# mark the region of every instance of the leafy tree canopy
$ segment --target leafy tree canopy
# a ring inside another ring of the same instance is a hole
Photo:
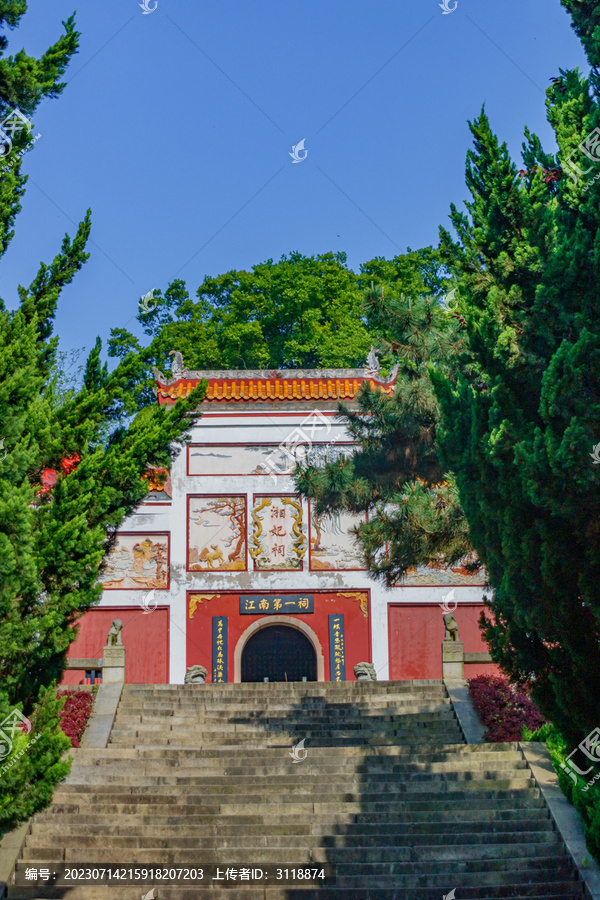
[[[198,289],[196,300],[191,299],[183,281],[175,281],[163,292],[155,291],[151,302],[142,303],[138,319],[151,341],[144,351],[147,362],[147,381],[140,394],[140,403],[152,402],[150,367],[168,368],[170,350],[180,350],[189,369],[267,369],[363,366],[370,347],[384,327],[380,322],[371,321],[369,311],[362,303],[363,288],[374,278],[417,295],[433,286],[439,293],[443,280],[439,258],[430,248],[408,252],[392,260],[376,259],[362,266],[359,276],[348,268],[345,253],[328,253],[311,258],[295,252],[275,263],[271,260],[253,266],[251,271],[232,271],[216,277],[206,277]],[[122,329],[114,329],[111,337],[109,354],[119,356],[142,346],[132,334]]]
[[[369,571],[390,585],[399,583],[410,567],[427,563],[443,567],[473,551],[452,475],[446,473],[440,461],[436,435],[440,413],[428,372],[430,364],[444,371],[450,371],[455,355],[463,351],[462,325],[438,297],[425,294],[412,299],[392,288],[373,287],[365,293],[365,313],[382,334],[379,345],[384,358],[398,365],[398,379],[393,397],[365,386],[361,391],[358,410],[339,404],[339,415],[358,446],[352,457],[339,459],[320,468],[313,466],[300,467],[296,476],[299,490],[313,500],[317,513],[332,513],[341,508],[357,513],[369,511],[369,520],[356,529]]]

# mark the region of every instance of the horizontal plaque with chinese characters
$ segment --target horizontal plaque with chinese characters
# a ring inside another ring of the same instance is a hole
[[[301,614],[314,613],[314,595],[298,594],[264,595],[255,594],[251,595],[240,595],[240,614]]]

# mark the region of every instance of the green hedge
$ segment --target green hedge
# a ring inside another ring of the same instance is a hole
[[[523,733],[523,741],[541,741],[546,743],[550,755],[557,775],[560,788],[579,813],[583,821],[587,847],[595,860],[600,864],[600,782],[587,786],[593,775],[586,779],[577,776],[577,784],[560,767],[573,748],[568,746],[556,728],[548,723],[533,732],[529,731],[525,726]]]

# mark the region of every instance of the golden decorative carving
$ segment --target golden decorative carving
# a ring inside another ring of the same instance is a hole
[[[283,497],[282,500],[283,504],[290,505],[296,510],[296,514],[292,514],[294,525],[292,530],[295,537],[293,545],[293,550],[300,560],[305,556],[307,547],[306,537],[302,529],[303,521],[303,513],[301,504],[292,499]]]
[[[260,541],[260,536],[263,532],[262,523],[262,519],[258,514],[266,507],[271,506],[271,498],[266,496],[256,508],[252,510],[251,516],[254,528],[251,544],[249,550],[250,556],[255,560],[262,555],[267,555]]]
[[[305,556],[307,548],[307,540],[303,528],[303,512],[301,503],[292,497],[280,496],[275,497],[267,496],[252,510],[251,515],[253,526],[253,532],[249,552],[252,558],[259,563],[268,561],[268,550],[261,542],[261,536],[266,535],[263,525],[263,518],[262,514],[265,509],[272,506],[272,500],[280,501],[283,505],[291,507],[291,513],[293,522],[291,538],[291,552],[296,555],[284,564],[273,568],[283,569],[287,568],[292,569],[301,568],[301,560]]]
[[[190,597],[189,612],[189,618],[192,619],[196,609],[204,600],[208,601],[216,597],[220,597],[220,594],[194,594]]]
[[[359,602],[360,608],[365,618],[368,618],[368,594],[365,592],[358,592],[337,592],[337,596],[350,597],[356,602]]]

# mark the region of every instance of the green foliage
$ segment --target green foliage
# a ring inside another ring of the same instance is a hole
[[[56,699],[45,688],[60,679],[66,651],[75,636],[74,621],[100,598],[98,572],[120,523],[147,493],[141,477],[148,464],[171,464],[170,444],[184,438],[190,423],[189,415],[205,392],[203,384],[185,401],[169,409],[155,405],[136,414],[132,389],[141,376],[145,360],[130,352],[110,374],[100,360],[101,344],[98,340],[87,360],[82,386],[56,396],[56,342],[50,334],[60,292],[87,259],[85,247],[91,224],[88,213],[73,241],[65,237],[61,251],[49,266],[43,265],[29,288],[20,288],[20,307],[14,312],[0,311],[0,383],[0,434],[4,439],[5,458],[0,461],[0,706],[3,717],[16,705],[44,728],[44,735],[12,768],[9,782],[0,779],[0,804],[6,822],[13,822],[48,803],[52,787],[66,771],[59,758],[65,744],[56,733]],[[58,473],[55,487],[40,494],[42,471],[48,467]],[[61,460],[77,456],[80,460],[75,470],[61,470]],[[19,787],[18,804],[11,784]]]
[[[64,754],[70,746],[70,740],[60,729],[60,712],[65,698],[57,699],[54,684],[40,690],[34,713],[29,716],[32,726],[30,734],[15,734],[11,753],[0,761],[0,832],[10,830],[50,804],[54,787],[68,774],[72,760]],[[13,710],[3,691],[0,695],[0,723]]]
[[[75,348],[69,351],[63,351],[57,350],[56,355],[48,385],[48,395],[52,403],[58,406],[67,400],[73,397],[80,385],[85,365],[80,361],[86,348]]]
[[[595,69],[600,63],[600,11],[597,0],[560,0],[562,4],[572,17],[572,25],[584,48],[590,64]]]
[[[475,145],[467,155],[466,180],[470,195],[465,211],[450,209],[454,235],[440,229],[440,259],[452,277],[458,310],[436,344],[434,319],[421,314],[411,328],[396,287],[374,281],[366,315],[368,325],[379,324],[388,366],[396,355],[402,366],[394,399],[362,393],[359,411],[339,410],[359,445],[359,452],[320,471],[308,468],[298,474],[299,487],[323,510],[375,508],[377,513],[359,532],[371,572],[396,584],[409,564],[436,560],[470,541],[489,572],[494,591],[490,606],[492,621],[481,621],[493,658],[514,682],[533,682],[533,698],[545,717],[557,725],[573,746],[596,725],[600,688],[600,490],[590,451],[600,442],[600,346],[598,285],[600,272],[600,171],[579,147],[600,124],[598,71],[587,80],[578,72],[560,72],[547,92],[546,110],[559,147],[557,156],[545,152],[538,137],[526,129],[521,171],[492,130],[485,111],[470,125]],[[593,66],[600,62],[597,3],[565,1]],[[390,263],[374,260],[371,273],[390,279]],[[442,478],[449,493],[436,498]]]
[[[0,122],[17,106],[25,116],[31,117],[43,98],[59,96],[65,86],[60,80],[78,47],[79,34],[75,29],[74,15],[63,22],[64,34],[38,59],[28,56],[23,49],[14,56],[2,58],[8,45],[8,38],[0,35]],[[20,199],[24,193],[27,177],[21,174],[21,159],[18,154],[29,145],[31,136],[27,129],[14,134],[12,151],[8,159],[0,158],[0,258],[14,235],[13,226],[15,218],[21,208]],[[27,8],[26,0],[0,0],[0,24],[12,28],[16,27]]]
[[[73,15],[61,23],[66,31],[38,60],[26,54],[24,50],[20,50],[17,54],[0,60],[0,112],[3,119],[7,111],[17,107],[27,116],[33,113],[42,99],[48,97],[55,98],[61,94],[66,84],[59,80],[65,72],[71,58],[77,51],[79,34],[75,29],[75,19]]]
[[[455,354],[462,351],[461,326],[435,297],[424,293],[424,278],[420,284],[422,293],[410,298],[393,286],[374,286],[365,293],[364,308],[368,320],[380,336],[379,344],[386,366],[398,365],[398,379],[393,397],[365,385],[359,397],[359,410],[339,404],[339,415],[358,447],[350,458],[341,458],[320,468],[314,466],[300,467],[296,475],[299,491],[313,500],[317,513],[332,513],[341,508],[357,513],[369,511],[369,521],[358,526],[356,531],[369,571],[389,584],[398,584],[410,566],[430,563],[442,567],[471,552],[466,523],[452,476],[445,473],[438,456],[436,433],[439,417],[438,405],[428,374],[430,366],[447,371]],[[389,275],[391,266],[382,261],[378,267],[380,273]]]
[[[561,767],[572,750],[554,725],[547,723],[533,733],[525,727],[523,737],[523,741],[537,741],[546,743],[547,748],[557,775],[560,788],[581,815],[584,825],[584,830],[587,846],[595,860],[600,863],[600,785],[597,781],[589,785],[594,776],[590,773],[585,779],[580,777],[569,766],[569,771],[573,773],[574,780]],[[589,764],[589,758],[585,762]]]
[[[373,283],[410,297],[417,297],[425,295],[439,297],[446,287],[446,273],[441,263],[439,252],[430,246],[416,251],[407,248],[407,253],[398,255],[389,261],[380,256],[362,265],[358,282],[363,291],[368,291]]]
[[[600,564],[598,533],[600,502],[597,473],[590,461],[590,450],[600,439],[600,336],[598,330],[598,182],[570,179],[555,159],[543,153],[539,139],[527,132],[523,152],[525,168],[519,174],[504,145],[499,144],[484,112],[471,126],[475,148],[468,153],[466,176],[471,196],[466,215],[453,208],[451,217],[457,240],[441,229],[442,253],[457,279],[460,309],[465,321],[468,350],[458,358],[452,378],[439,369],[431,372],[442,413],[439,434],[443,462],[454,472],[473,543],[487,567],[495,590],[491,608],[495,619],[484,629],[493,657],[514,682],[533,678],[533,697],[543,713],[575,745],[597,722],[597,698],[600,687],[600,606],[597,593]],[[562,160],[600,121],[593,86],[576,72],[562,73],[547,93],[548,120],[554,126]]]
[[[295,253],[275,263],[271,260],[253,267],[251,271],[232,271],[215,278],[207,276],[197,292],[197,302],[191,300],[182,282],[173,282],[164,294],[155,291],[156,307],[139,316],[146,333],[153,338],[151,349],[158,366],[165,366],[170,349],[179,349],[190,368],[270,368],[360,365],[364,359],[370,346],[370,337],[360,315],[360,295],[354,274],[346,268],[344,254],[329,254],[308,258]],[[120,334],[118,338],[121,343],[126,335]]]
[[[185,438],[194,408],[205,393],[205,385],[171,409],[154,406],[136,415],[136,391],[144,373],[145,359],[136,351],[125,353],[112,374],[101,361],[101,342],[97,341],[84,368],[82,385],[69,377],[51,334],[60,293],[89,257],[86,251],[91,225],[89,211],[72,239],[66,235],[60,251],[49,265],[42,264],[30,285],[18,289],[20,304],[11,312],[0,301],[0,439],[3,447],[0,456],[0,725],[17,708],[34,723],[30,736],[16,735],[10,756],[0,762],[0,829],[9,829],[49,804],[53,788],[68,773],[69,763],[61,758],[69,742],[59,727],[60,702],[54,688],[62,673],[65,655],[76,634],[74,622],[100,598],[99,570],[121,522],[147,493],[141,477],[148,464],[170,464],[170,447]],[[65,35],[37,61],[22,53],[0,61],[0,116],[17,105],[29,116],[43,97],[59,95],[64,86],[58,81],[76,48],[78,38],[72,17],[65,24]],[[18,157],[15,165],[0,168],[0,255],[6,248],[25,183]],[[0,21],[14,27],[27,8],[25,3],[0,0]],[[27,133],[16,134],[14,151],[27,144]],[[42,485],[44,473],[54,475],[55,486]],[[0,38],[0,53],[6,48],[6,38]]]
[[[138,406],[153,403],[151,364],[164,371],[170,364],[169,351],[180,350],[189,369],[260,369],[362,367],[372,343],[385,334],[385,323],[372,321],[362,302],[364,287],[375,277],[402,290],[423,292],[429,284],[440,290],[441,280],[439,261],[431,248],[401,255],[390,261],[377,259],[365,264],[358,276],[347,267],[345,254],[329,253],[313,257],[292,253],[275,263],[271,260],[253,266],[251,271],[232,271],[216,277],[206,277],[198,289],[196,300],[191,299],[183,281],[174,281],[164,293],[154,290],[154,298],[147,311],[140,308],[138,319],[151,341],[144,352],[147,362],[145,381],[138,387]],[[136,338],[126,330],[114,329],[109,346],[109,354],[119,358],[140,346]]]
[[[523,728],[522,740],[528,742],[532,741],[537,742],[543,742],[547,743],[552,741],[556,738],[563,742],[558,732],[551,723],[544,723],[541,727],[532,731],[526,725]]]

